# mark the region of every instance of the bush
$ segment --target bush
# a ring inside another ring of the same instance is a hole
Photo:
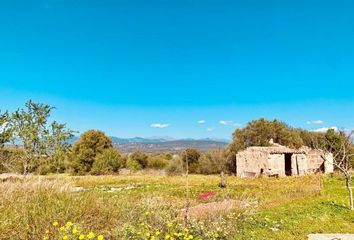
[[[148,158],[148,162],[147,167],[153,169],[164,169],[167,165],[169,161],[166,159],[164,155],[158,155],[156,156],[151,156]]]
[[[23,165],[21,161],[22,158],[24,154],[23,150],[18,148],[0,148],[0,173],[22,173],[23,171]]]
[[[148,157],[145,153],[138,151],[133,153],[130,156],[130,160],[133,160],[137,162],[141,167],[142,168],[146,168],[148,163]]]
[[[182,159],[178,156],[179,157],[174,157],[169,163],[167,166],[166,171],[167,175],[180,175],[184,172],[183,169],[183,164]]]
[[[103,150],[103,152],[97,155],[94,161],[91,171],[91,173],[96,175],[118,173],[119,169],[123,167],[123,162],[121,161],[121,157],[117,150],[113,148],[110,148]]]
[[[197,168],[197,172],[203,174],[215,174],[219,173],[223,171],[228,171],[228,160],[226,156],[225,155],[225,151],[221,149],[217,149],[215,150],[211,150],[201,155],[200,159],[199,159]]]
[[[128,159],[126,163],[126,167],[130,170],[134,171],[141,170],[142,168],[142,167],[138,161],[132,159]]]

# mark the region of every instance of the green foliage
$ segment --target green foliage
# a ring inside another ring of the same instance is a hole
[[[250,146],[269,146],[270,139],[273,139],[274,142],[283,145],[294,148],[298,148],[303,145],[303,141],[300,136],[299,132],[291,128],[283,122],[277,120],[269,121],[265,119],[261,118],[261,119],[252,121],[248,123],[246,127],[241,129],[237,129],[233,134],[233,141],[230,145],[230,150],[233,152],[237,152]]]
[[[171,228],[174,234],[181,233],[178,224],[183,223],[183,210],[185,203],[185,177],[181,176],[140,175],[122,176],[85,176],[73,177],[58,175],[41,177],[31,176],[17,180],[12,178],[0,184],[0,239],[42,239],[47,234],[50,239],[55,239],[60,234],[64,234],[68,229],[58,232],[58,228],[65,226],[69,219],[86,235],[91,231],[96,235],[101,234],[107,239],[135,239],[143,233],[155,233],[155,228],[166,235]],[[230,207],[216,214],[211,208],[201,209],[205,214],[204,218],[194,217],[192,211],[187,227],[194,238],[201,236],[205,239],[280,239],[284,240],[307,239],[308,233],[325,232],[339,232],[354,233],[353,211],[347,210],[347,193],[339,177],[323,177],[323,189],[319,190],[319,176],[293,177],[274,179],[265,178],[243,179],[232,177],[228,178],[228,186],[225,190],[217,187],[220,180],[219,176],[190,175],[191,191],[191,207],[197,206],[201,207],[206,202],[196,199],[197,195],[211,191],[216,192],[216,197],[206,201],[210,204],[229,199],[241,202],[241,207],[250,204],[248,208],[239,211],[238,204],[234,208]],[[106,185],[120,190],[116,192],[107,192]],[[73,186],[83,187],[84,191],[73,192]],[[238,213],[234,219],[227,216],[233,213]],[[133,189],[126,189],[130,186],[137,186]],[[53,226],[54,221],[58,222],[58,226]]]
[[[228,171],[228,160],[224,150],[220,149],[214,149],[216,150],[211,150],[201,155],[201,156],[198,162],[197,172],[203,174],[218,174],[224,171],[224,172]]]
[[[4,144],[8,142],[13,139],[13,129],[11,128],[10,119],[8,112],[4,112],[2,115],[0,111],[0,148],[4,146]]]
[[[183,172],[183,163],[182,159],[178,156],[177,156],[173,158],[169,161],[169,163],[166,168],[166,173],[169,175],[181,175]]]
[[[128,158],[128,160],[126,162],[126,167],[130,170],[134,171],[141,170],[142,168],[141,164],[137,161],[130,158]]]
[[[91,171],[91,173],[96,175],[105,174],[109,174],[118,173],[119,169],[124,166],[120,155],[116,149],[113,148],[103,149],[102,153],[99,153],[95,158]]]
[[[166,156],[167,155],[161,154],[160,155],[150,156],[148,157],[147,162],[148,160],[147,168],[156,169],[163,169],[168,165],[169,161]]]
[[[19,147],[23,149],[23,153],[21,156],[22,168],[24,174],[35,171],[40,163],[42,158],[49,158],[53,161],[58,160],[57,156],[60,152],[60,155],[65,154],[69,148],[69,144],[67,144],[67,140],[72,137],[73,131],[66,129],[66,125],[55,122],[48,124],[48,120],[54,107],[45,104],[35,103],[30,100],[25,105],[25,109],[19,109],[10,115],[7,113],[0,116],[1,120],[0,121],[1,128],[6,129],[0,133],[0,144],[9,140],[10,139],[16,139],[19,143]]]
[[[21,159],[23,159],[23,155],[25,154],[22,148],[0,148],[0,173],[22,173],[23,171],[23,165]]]
[[[70,221],[68,221],[64,224],[60,226],[58,222],[54,221],[51,226],[46,232],[43,238],[43,240],[57,239],[64,240],[74,240],[87,239],[91,239],[104,240],[104,236],[100,234],[96,235],[94,232],[83,229],[81,225],[77,223],[74,223]]]
[[[188,168],[190,173],[195,173],[197,172],[198,164],[200,157],[201,157],[201,153],[196,149],[192,148],[189,148],[185,150],[182,155],[182,160],[185,166],[186,166],[186,164],[188,159]]]
[[[155,213],[145,212],[138,224],[131,224],[127,225],[124,234],[123,239],[144,240],[148,239],[157,240],[204,240],[202,239],[217,240],[230,239],[231,235],[235,234],[235,229],[231,222],[234,218],[231,214],[214,222],[205,220],[195,220],[189,221],[186,227],[180,219],[177,219],[172,216],[167,216],[169,213],[162,212],[164,219],[157,223],[154,215]]]
[[[94,130],[89,130],[82,134],[79,139],[74,145],[72,150],[71,161],[71,166],[74,174],[84,174],[90,172],[96,157],[96,156],[100,154],[106,149],[112,148],[112,142],[111,138],[106,136],[102,131]]]
[[[129,156],[129,157],[131,161],[134,161],[140,165],[140,169],[146,168],[148,163],[148,157],[145,153],[138,151],[133,153]]]

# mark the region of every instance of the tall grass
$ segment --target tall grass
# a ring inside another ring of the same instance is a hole
[[[61,224],[70,221],[79,223],[85,228],[104,235],[108,239],[126,239],[126,233],[128,228],[136,227],[146,212],[149,212],[149,225],[161,228],[165,222],[175,219],[179,220],[180,212],[184,206],[185,187],[183,177],[177,176],[173,177],[146,175],[116,176],[95,176],[73,177],[62,175],[43,177],[34,176],[18,180],[6,181],[0,184],[0,239],[42,239],[47,230],[54,231],[53,221],[57,221]],[[227,189],[218,188],[219,176],[210,176],[192,175],[190,179],[191,199],[191,207],[203,211],[202,218],[205,224],[205,228],[211,231],[217,228],[215,224],[220,224],[225,216],[231,213],[243,216],[265,211],[306,199],[308,200],[325,199],[330,192],[334,191],[332,187],[336,180],[328,180],[329,186],[320,194],[318,177],[314,176],[274,179],[241,179],[229,176]],[[231,235],[235,236],[238,226],[242,227],[236,218],[227,218],[227,228]],[[227,201],[233,202],[235,207],[224,206],[227,211],[220,211],[216,216],[214,209],[219,207],[212,204],[226,205]],[[197,195],[211,191],[216,193],[213,197],[206,199],[198,199]],[[191,221],[200,222],[198,213]],[[230,235],[221,239],[233,239]],[[243,206],[234,203],[244,202]],[[119,189],[111,192],[110,189]],[[231,230],[230,226],[234,226]]]

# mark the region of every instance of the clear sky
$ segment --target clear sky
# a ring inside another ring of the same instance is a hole
[[[0,0],[0,110],[12,110],[22,106],[27,99],[47,103],[57,107],[52,118],[67,123],[68,127],[81,131],[93,128],[102,130],[117,137],[152,136],[190,137],[197,138],[211,137],[230,138],[234,129],[242,126],[250,120],[261,117],[281,119],[293,126],[314,129],[336,126],[342,128],[354,128],[354,0],[304,0],[292,1],[182,0],[175,1],[95,0]]]

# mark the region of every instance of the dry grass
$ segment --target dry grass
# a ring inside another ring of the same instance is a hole
[[[70,220],[75,222],[82,223],[84,227],[103,234],[111,239],[121,239],[119,233],[123,231],[127,224],[136,224],[146,211],[152,212],[153,222],[160,222],[176,213],[185,206],[185,178],[181,176],[170,177],[166,176],[142,174],[138,175],[118,176],[94,176],[74,177],[63,175],[42,177],[34,176],[29,176],[25,178],[10,178],[0,184],[0,239],[41,239],[45,231],[53,228],[52,221],[63,223]],[[321,198],[319,190],[319,179],[315,176],[297,178],[293,177],[277,179],[241,179],[229,176],[227,189],[218,188],[219,176],[190,176],[191,196],[191,215],[195,218],[211,218],[231,212],[244,211],[245,208],[254,211],[261,211],[291,203],[297,200]],[[200,200],[195,197],[199,194],[212,191],[217,194],[211,198],[206,200]],[[112,192],[106,190],[113,188],[122,188],[122,191]],[[83,187],[84,191],[75,192],[77,187]],[[256,206],[249,203],[258,203]],[[127,186],[135,186],[128,189]]]

